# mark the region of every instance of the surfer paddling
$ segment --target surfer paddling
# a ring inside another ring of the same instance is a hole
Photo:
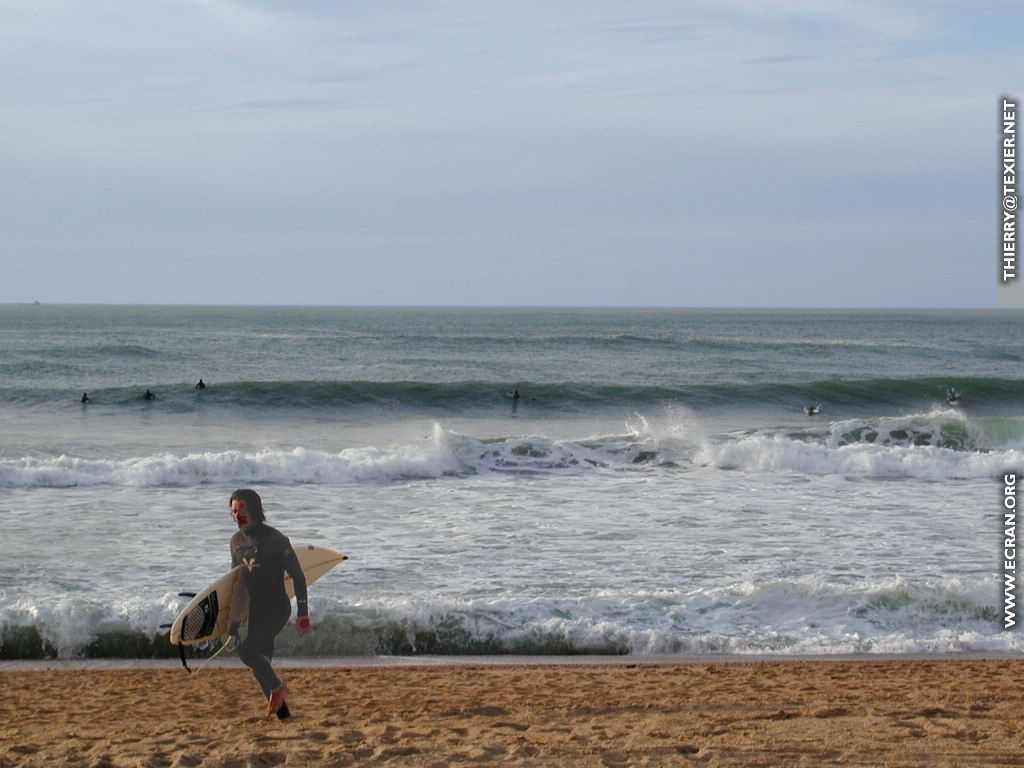
[[[288,622],[291,614],[291,602],[285,590],[284,573],[292,577],[296,597],[298,618],[297,631],[301,637],[311,630],[308,610],[306,578],[288,537],[266,524],[261,498],[253,489],[239,489],[229,498],[232,515],[239,529],[230,540],[232,567],[243,565],[242,573],[248,596],[248,632],[237,648],[238,656],[251,670],[268,701],[266,716],[275,714],[283,721],[291,716],[286,701],[288,690],[271,665],[276,637]],[[238,636],[238,624],[231,626],[231,634]]]

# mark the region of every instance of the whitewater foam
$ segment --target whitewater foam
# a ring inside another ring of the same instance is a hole
[[[484,599],[462,599],[448,596],[418,597],[397,595],[348,601],[336,596],[313,595],[310,608],[319,630],[311,641],[300,641],[289,631],[280,636],[280,651],[287,655],[544,654],[624,654],[647,655],[719,653],[764,654],[888,653],[938,653],[962,651],[1022,651],[1024,638],[999,631],[994,578],[975,579],[945,578],[913,584],[900,577],[846,585],[830,583],[818,576],[686,590],[600,591],[591,595],[553,599],[510,595]],[[48,655],[63,658],[130,655],[133,648],[147,655],[173,654],[159,625],[168,623],[187,600],[170,593],[149,600],[133,598],[106,603],[88,598],[64,598],[52,602],[23,600],[0,608],[0,659]]]
[[[1024,452],[1015,449],[983,453],[959,451],[931,446],[888,446],[872,444],[853,444],[837,447],[800,441],[781,436],[770,437],[755,435],[724,443],[706,443],[694,458],[694,464],[725,470],[742,470],[750,472],[790,472],[811,475],[839,475],[880,478],[912,478],[934,481],[957,479],[981,479],[995,477],[1008,468],[1024,466]]]
[[[416,444],[348,448],[334,453],[303,448],[191,453],[184,455],[166,453],[115,460],[62,456],[50,457],[30,456],[0,461],[0,487],[41,487],[62,488],[105,485],[137,487],[184,487],[216,483],[335,484],[384,482],[505,471],[560,472],[575,473],[610,467],[631,469],[655,459],[663,439],[645,443],[633,434],[577,440],[557,440],[541,435],[526,435],[480,440],[435,424],[430,437]]]
[[[673,406],[648,417],[638,413],[625,425],[624,434],[603,434],[574,439],[554,439],[539,433],[480,439],[434,424],[430,435],[422,441],[390,446],[352,447],[333,452],[305,448],[213,451],[179,454],[169,452],[118,459],[93,459],[74,456],[29,456],[0,460],[0,488],[67,488],[97,486],[144,487],[187,487],[211,484],[331,484],[375,483],[504,472],[564,474],[694,466],[725,470],[941,480],[993,477],[1009,468],[1024,466],[1024,446],[999,449],[980,449],[976,442],[994,443],[993,432],[958,414],[945,411],[912,416],[835,422],[828,428],[771,429],[711,438],[698,416],[683,406]],[[1004,429],[1004,433],[1016,438],[1017,432]]]

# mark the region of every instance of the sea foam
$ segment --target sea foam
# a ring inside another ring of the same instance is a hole
[[[804,442],[780,436],[769,437],[756,435],[733,441],[705,444],[693,459],[696,464],[717,469],[753,472],[790,472],[811,475],[840,475],[882,478],[912,478],[938,481],[950,479],[979,479],[995,477],[1008,468],[1024,466],[1024,452],[1016,449],[987,452],[965,452],[931,446],[886,446],[870,444],[852,444],[834,448],[824,444]]]
[[[280,636],[278,646],[283,655],[537,654],[628,654],[641,655],[724,653],[758,654],[1010,652],[1024,651],[1024,639],[998,630],[995,581],[992,577],[968,581],[956,576],[915,582],[896,576],[862,583],[835,584],[818,577],[745,582],[710,588],[647,590],[607,590],[555,599],[511,594],[486,598],[383,596],[349,599],[323,585],[311,599],[311,611],[318,629],[314,637],[300,641],[290,629]],[[170,622],[188,599],[169,593],[146,599],[136,597],[103,601],[86,597],[0,603],[0,658],[108,656],[127,657],[173,656],[162,625]]]
[[[304,448],[212,451],[183,454],[163,453],[119,459],[94,459],[66,456],[31,456],[0,460],[0,487],[57,488],[97,486],[152,487],[183,487],[227,483],[314,484],[374,483],[503,472],[574,474],[605,471],[676,470],[692,466],[728,470],[938,480],[992,477],[1009,468],[1024,467],[1024,448],[976,448],[978,429],[974,422],[953,420],[941,415],[934,424],[911,416],[873,422],[841,422],[822,429],[761,430],[737,435],[710,437],[694,413],[676,406],[654,419],[637,414],[620,435],[599,435],[571,440],[555,439],[540,434],[479,439],[436,425],[425,440],[402,445],[354,447],[332,452]],[[960,436],[953,447],[951,433]]]

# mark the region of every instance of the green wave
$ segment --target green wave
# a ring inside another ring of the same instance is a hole
[[[209,383],[208,390],[196,391],[191,383],[142,383],[130,386],[88,390],[93,406],[166,408],[182,410],[216,407],[279,409],[376,407],[443,410],[490,409],[514,404],[509,393],[519,391],[518,406],[572,412],[604,407],[638,407],[662,404],[682,404],[694,407],[741,405],[766,405],[790,408],[810,403],[831,406],[883,406],[919,408],[931,404],[944,404],[947,390],[953,387],[962,394],[964,407],[1020,404],[1024,399],[1024,379],[936,377],[829,380],[803,383],[734,383],[663,386],[569,382],[562,383],[490,381],[433,382],[414,381],[272,381]],[[82,392],[47,388],[0,389],[1,400],[18,405],[78,404]],[[143,404],[142,394],[148,387],[158,396],[155,401]]]

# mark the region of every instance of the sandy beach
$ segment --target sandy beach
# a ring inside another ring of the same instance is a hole
[[[753,766],[1024,766],[1024,744],[1020,724],[1024,660],[911,660],[907,659],[654,664],[380,666],[284,669],[295,717],[289,724],[263,718],[258,688],[245,669],[206,669],[192,677],[171,669],[6,669],[1,672],[0,766],[295,766],[388,764],[420,766],[477,765],[655,766],[660,765]]]

